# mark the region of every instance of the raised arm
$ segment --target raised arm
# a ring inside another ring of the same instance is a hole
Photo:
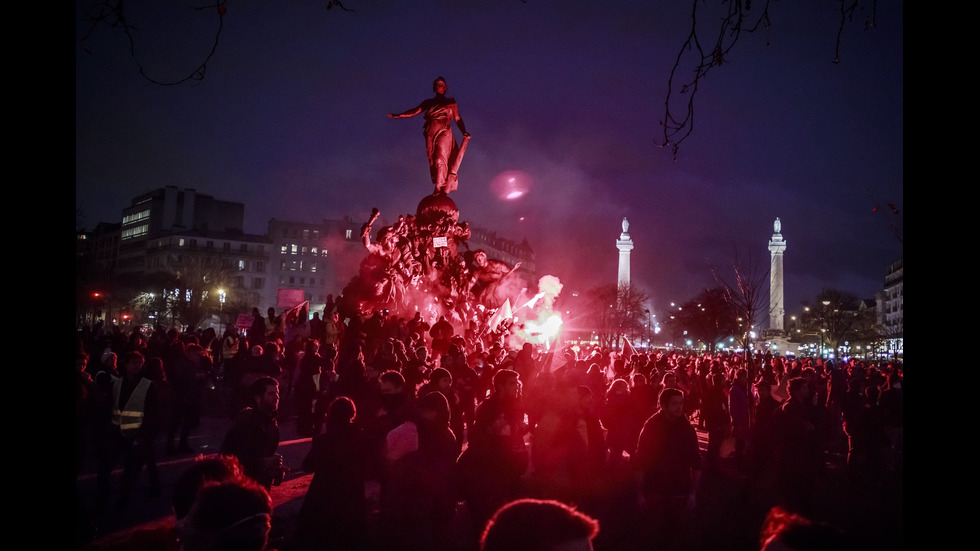
[[[397,114],[393,113],[386,114],[388,118],[408,118],[413,117],[417,115],[421,112],[423,108],[422,104],[417,106],[402,113]]]

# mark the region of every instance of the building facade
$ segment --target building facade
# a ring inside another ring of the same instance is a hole
[[[903,302],[904,297],[903,284],[903,259],[899,259],[888,267],[883,290],[876,298],[877,306],[879,332],[887,344],[889,350],[896,354],[903,354],[903,336],[904,311]]]
[[[244,203],[219,200],[209,195],[199,193],[193,189],[180,189],[175,186],[165,186],[135,197],[129,207],[123,208],[116,271],[119,277],[133,276],[137,278],[146,273],[147,269],[145,252],[149,241],[166,235],[174,235],[191,232],[203,238],[210,233],[243,234]]]
[[[268,237],[271,242],[271,277],[263,299],[263,312],[270,306],[279,310],[296,306],[289,297],[302,296],[304,300],[310,300],[310,313],[322,311],[329,295],[336,297],[342,293],[344,287],[357,272],[360,262],[367,254],[360,237],[360,225],[348,217],[338,220],[323,220],[317,223],[271,219],[268,224]]]

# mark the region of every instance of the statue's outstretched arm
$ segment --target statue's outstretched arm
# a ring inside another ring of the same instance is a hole
[[[422,104],[417,106],[402,113],[397,114],[393,113],[389,113],[387,116],[389,118],[407,118],[415,116],[422,112]]]

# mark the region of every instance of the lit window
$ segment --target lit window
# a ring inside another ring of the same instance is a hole
[[[244,260],[239,260],[238,263],[238,270],[240,271],[244,271],[246,268],[246,261]]]
[[[310,251],[312,255],[316,256],[318,253],[318,248],[316,247],[311,247]]]
[[[150,217],[150,210],[145,210],[137,213],[132,214],[125,216],[122,221],[124,225],[130,223],[140,221]]]
[[[287,245],[282,245],[281,248],[281,254],[285,255],[286,254],[288,253],[288,249]]]
[[[293,244],[290,246],[291,254],[295,255],[296,253],[297,255],[298,248],[299,247],[295,244]]]
[[[128,228],[122,231],[120,236],[122,240],[130,239],[144,235],[148,232],[148,225],[146,224],[145,224],[131,228]]]
[[[346,239],[350,240],[352,235],[352,231],[351,229],[347,229],[345,235]]]

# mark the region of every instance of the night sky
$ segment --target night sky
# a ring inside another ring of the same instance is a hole
[[[397,2],[348,0],[328,11],[326,1],[229,2],[222,21],[213,7],[196,11],[179,1],[151,13],[132,3],[125,4],[135,46],[120,29],[86,19],[97,2],[76,1],[76,202],[88,230],[100,221],[117,222],[133,196],[169,184],[245,204],[245,232],[263,235],[269,218],[311,222],[348,215],[361,222],[378,206],[387,222],[413,211],[421,198],[432,191],[421,131],[422,116],[391,121],[385,114],[405,111],[432,95],[432,80],[443,75],[472,136],[453,197],[462,219],[518,241],[526,237],[536,252],[538,274],[558,276],[568,292],[616,281],[618,254],[615,244],[626,216],[633,241],[632,281],[650,294],[658,312],[670,301],[683,302],[713,284],[712,266],[729,275],[733,258],[767,269],[773,222],[779,216],[788,246],[785,257],[786,309],[791,315],[826,286],[871,299],[882,287],[887,265],[903,256],[903,3],[879,3],[875,27],[866,31],[863,11],[843,28],[840,63],[833,63],[840,17],[838,2],[773,2],[770,31],[743,35],[723,66],[714,67],[698,91],[694,131],[677,153],[659,146],[669,72],[691,25],[692,2],[635,0],[603,2],[526,0],[482,1],[421,0]],[[504,200],[494,181],[503,175],[525,183],[528,192],[516,200]],[[698,17],[703,42],[716,39],[716,18],[706,13]],[[192,74],[213,48],[219,24],[223,25],[203,78],[167,86]]]

